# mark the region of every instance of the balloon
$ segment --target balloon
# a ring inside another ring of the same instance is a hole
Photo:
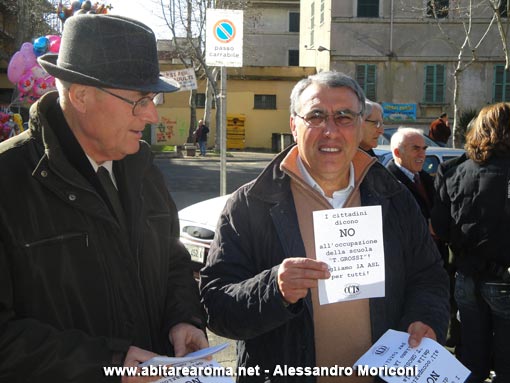
[[[47,37],[43,36],[36,38],[33,44],[33,50],[36,56],[40,56],[48,51],[49,41]]]
[[[25,65],[25,71],[30,70],[33,66],[37,64],[37,60],[33,50],[33,45],[30,43],[24,43],[21,48],[20,51],[24,59]]]
[[[49,76],[45,78],[40,78],[36,79],[34,85],[32,89],[32,93],[35,98],[37,99],[39,98],[47,92],[53,89],[51,76]]]
[[[31,72],[33,76],[34,80],[36,80],[40,78],[44,78],[48,76],[48,73],[38,64],[31,68]]]
[[[25,71],[25,63],[23,55],[18,50],[12,57],[9,63],[7,71],[7,75],[9,80],[13,83],[17,83]]]
[[[15,113],[14,115],[13,113],[13,121],[17,124],[18,128],[18,131],[21,132],[24,130],[23,125],[23,121],[21,116],[19,113]]]
[[[33,75],[31,71],[29,71],[24,73],[18,83],[18,89],[22,95],[27,95],[32,88],[34,84],[34,79]]]
[[[61,38],[60,36],[54,35],[49,35],[45,37],[47,37],[49,41],[49,52],[56,53],[58,53],[60,48]]]

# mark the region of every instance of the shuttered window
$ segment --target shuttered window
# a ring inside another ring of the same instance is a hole
[[[509,71],[505,71],[505,65],[494,65],[494,75],[493,98],[493,102],[503,102],[510,101],[510,75]]]
[[[288,66],[299,66],[299,50],[289,50],[288,53]]]
[[[254,95],[254,109],[276,109],[276,95]]]
[[[300,13],[296,12],[290,12],[289,15],[289,32],[299,32],[300,30]]]
[[[501,17],[505,17],[504,18],[508,17],[508,1],[506,0],[501,0],[500,7],[499,5],[499,10]]]
[[[367,98],[371,100],[376,100],[376,65],[372,64],[361,64],[356,66],[356,80],[363,90]]]
[[[310,14],[310,47],[313,47],[314,45],[314,37],[315,17],[315,2],[313,2],[311,3]]]
[[[427,1],[427,15],[428,17],[437,18],[444,18],[448,17],[449,9],[449,0],[429,0],[431,1]]]
[[[357,16],[360,17],[379,17],[379,0],[358,0],[357,12]]]
[[[435,64],[433,65],[425,65],[424,93],[423,102],[426,103],[444,103],[445,101],[446,78],[445,74],[445,65],[441,64]]]

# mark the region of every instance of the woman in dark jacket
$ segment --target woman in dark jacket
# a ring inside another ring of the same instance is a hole
[[[455,288],[455,298],[459,307],[462,337],[462,352],[459,359],[473,372],[467,382],[484,382],[493,366],[498,377],[493,382],[510,382],[510,277],[508,270],[510,263],[510,253],[508,249],[510,242],[510,146],[510,104],[499,103],[482,109],[467,137],[466,148],[467,160],[446,172],[440,182],[436,183],[438,198],[432,212],[432,223],[436,234],[449,243],[456,257],[457,274]]]

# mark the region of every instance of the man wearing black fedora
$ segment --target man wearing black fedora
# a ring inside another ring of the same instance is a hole
[[[153,99],[158,93],[175,91],[179,86],[172,80],[160,77],[154,33],[147,26],[131,19],[108,15],[78,15],[66,21],[59,56],[49,54],[39,58],[39,62],[48,73],[56,77],[58,90],[45,95],[30,108],[29,130],[0,144],[0,357],[0,381],[32,382],[90,382],[113,381],[103,373],[106,366],[134,366],[158,354],[181,356],[207,346],[204,315],[191,269],[189,255],[180,242],[176,207],[167,190],[162,175],[153,163],[149,145],[140,140],[146,124],[159,121]]]

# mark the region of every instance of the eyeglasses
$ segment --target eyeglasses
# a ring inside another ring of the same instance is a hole
[[[354,125],[358,117],[361,116],[361,112],[357,113],[349,110],[341,110],[332,114],[328,114],[321,111],[312,111],[303,116],[296,113],[296,116],[301,118],[306,123],[308,127],[313,128],[322,128],[326,126],[326,123],[330,116],[332,117],[334,122],[336,126],[341,127],[349,127]]]
[[[137,116],[141,115],[151,103],[155,103],[154,99],[159,95],[157,93],[151,96],[146,96],[142,97],[136,101],[133,101],[124,97],[114,93],[101,87],[95,87],[98,89],[123,101],[131,105],[132,105],[132,115]]]
[[[384,124],[383,121],[374,120],[366,119],[365,120],[366,122],[373,123],[376,127],[376,128],[380,129],[378,128],[383,128]]]

